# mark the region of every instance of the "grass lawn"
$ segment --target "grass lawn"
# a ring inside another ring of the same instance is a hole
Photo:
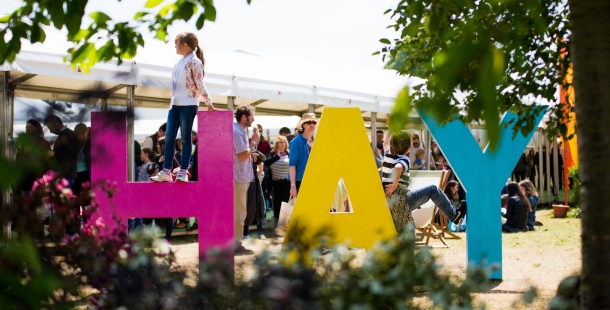
[[[537,232],[503,234],[503,281],[493,281],[488,292],[476,294],[477,300],[486,304],[488,309],[547,309],[549,300],[555,295],[558,284],[566,277],[580,271],[581,267],[581,219],[554,219],[552,209],[542,209],[537,211],[537,219],[545,226],[537,226]],[[432,252],[443,267],[443,271],[455,276],[456,282],[464,278],[466,269],[466,250],[465,233],[459,233],[461,240],[446,240],[451,248],[443,248],[439,240],[431,240]],[[245,268],[236,271],[238,275],[247,277],[254,270],[251,264],[256,254],[267,248],[272,251],[280,251],[283,238],[274,236],[272,227],[265,227],[266,240],[259,239],[256,230],[252,225],[250,237],[243,245],[255,251],[255,255],[235,256],[236,266],[241,262],[247,263]],[[190,271],[197,272],[198,248],[195,236],[175,237],[172,246],[180,266]],[[532,305],[528,307],[516,303],[532,286],[538,290],[538,297]],[[355,250],[357,256],[364,255],[364,249]],[[430,302],[423,298],[421,303],[426,304]],[[196,281],[194,276],[188,281]]]

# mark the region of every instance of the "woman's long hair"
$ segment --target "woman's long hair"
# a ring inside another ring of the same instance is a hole
[[[32,125],[36,130],[34,137],[38,139],[43,138],[44,138],[44,132],[42,126],[38,121],[34,119],[31,119],[26,122]]]
[[[520,182],[519,185],[524,188],[527,196],[533,196],[538,197],[538,194],[533,184],[530,180],[524,180]]]
[[[450,188],[452,188],[459,185],[458,181],[452,180],[448,182],[447,182],[446,186],[445,184],[444,192],[447,197],[449,200],[449,201],[453,203],[453,201],[458,197],[454,197],[454,195]]]
[[[532,209],[530,204],[529,201],[525,195],[521,192],[519,184],[515,182],[511,182],[507,185],[507,189],[509,197],[516,196],[517,196],[522,203],[527,207],[528,212],[532,212]]]
[[[185,43],[196,53],[196,57],[200,59],[203,65],[205,65],[205,61],[202,49],[199,47],[198,40],[197,36],[194,33],[190,32],[184,32],[177,35],[175,39],[179,40],[180,44]]]

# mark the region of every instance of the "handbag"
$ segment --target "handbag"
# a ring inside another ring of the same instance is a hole
[[[276,234],[280,236],[285,236],[287,232],[291,216],[296,202],[296,198],[292,198],[287,202],[282,202],[280,212],[278,223],[276,230]]]

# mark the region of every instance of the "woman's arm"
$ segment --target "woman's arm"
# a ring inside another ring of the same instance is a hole
[[[281,158],[276,154],[278,153],[272,153],[272,156],[266,160],[265,159],[264,165],[266,166],[270,166]]]
[[[510,197],[507,202],[507,208],[506,213],[504,216],[505,218],[510,219],[512,216],[513,210],[517,202],[516,201],[513,197]]]
[[[204,100],[204,102],[208,108],[208,111],[217,110],[213,107],[213,103],[208,91],[203,81],[203,64],[198,63],[197,61],[192,60],[191,64],[189,67],[189,73],[193,80],[193,83],[186,83],[191,90],[196,93],[200,93],[200,95]]]

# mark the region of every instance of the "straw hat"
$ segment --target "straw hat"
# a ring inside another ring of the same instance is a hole
[[[302,130],[303,127],[302,127],[304,123],[312,121],[318,123],[319,123],[319,121],[316,117],[315,113],[304,113],[302,116],[301,120],[298,123],[296,127],[298,130]]]

